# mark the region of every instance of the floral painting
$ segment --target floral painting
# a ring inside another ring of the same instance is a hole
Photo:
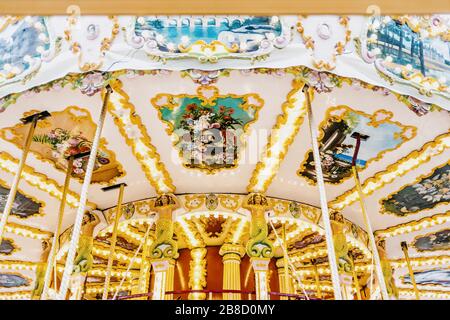
[[[413,244],[416,250],[421,251],[447,250],[450,250],[450,229],[447,229],[439,231],[433,233],[417,237]]]
[[[429,270],[425,271],[419,272],[414,272],[414,276],[415,280],[418,285],[438,285],[446,287],[450,287],[450,270]],[[411,284],[409,273],[403,277],[403,282],[407,284]]]
[[[88,111],[77,107],[70,107],[61,112],[52,112],[50,117],[40,122],[35,131],[30,149],[33,153],[37,154],[40,159],[48,161],[52,163],[59,169],[66,171],[68,163],[67,157],[91,151],[92,141],[95,133],[96,127]],[[92,182],[95,183],[110,182],[115,178],[124,174],[120,164],[116,161],[114,153],[106,148],[104,139],[97,153]],[[14,127],[3,129],[0,134],[5,140],[15,143],[18,146],[22,146],[29,127],[19,124]],[[72,166],[72,177],[82,180],[85,174],[89,157],[87,156],[75,159]]]
[[[212,173],[219,169],[236,167],[240,150],[243,146],[243,136],[248,126],[256,120],[258,111],[264,102],[255,94],[241,96],[233,95],[219,95],[216,87],[203,87],[198,90],[199,95],[183,95],[175,96],[162,94],[151,100],[160,113],[160,117],[169,127],[168,132],[176,136],[175,146],[179,151],[184,167],[203,170],[208,173]],[[211,98],[206,98],[205,94],[213,94]]]
[[[10,288],[15,287],[19,287],[26,286],[30,285],[30,281],[27,279],[19,275],[15,274],[4,273],[0,273],[0,287]]]
[[[325,121],[321,123],[320,152],[322,163],[322,168],[325,182],[336,184],[351,176],[351,166],[356,140],[350,136],[356,132],[369,136],[367,140],[361,142],[361,146],[358,153],[357,166],[361,169],[365,168],[369,162],[380,158],[384,153],[397,148],[406,141],[412,138],[415,134],[415,127],[403,126],[404,125],[390,120],[391,114],[381,110],[376,112],[372,115],[353,110],[345,106],[329,108]],[[298,173],[299,176],[307,178],[307,180],[314,183],[316,182],[314,162],[312,151],[309,151]]]
[[[11,214],[17,216],[21,218],[26,218],[40,213],[42,204],[37,202],[34,200],[24,195],[18,190],[12,207]],[[10,189],[0,185],[0,213],[4,210],[10,190]]]
[[[404,216],[408,214],[415,213],[427,209],[433,208],[439,204],[450,202],[450,163],[434,170],[432,174],[426,177],[422,177],[417,183],[406,186],[396,193],[381,201],[383,212],[392,213],[399,216]]]
[[[128,40],[131,45],[137,48],[143,47],[148,53],[166,58],[171,58],[183,56],[197,57],[206,63],[205,57],[213,57],[207,62],[216,62],[218,58],[231,57],[247,57],[268,54],[274,48],[283,48],[292,40],[289,28],[285,28],[278,17],[254,16],[221,17],[217,16],[204,17],[151,17],[137,17],[132,33],[128,36]]]

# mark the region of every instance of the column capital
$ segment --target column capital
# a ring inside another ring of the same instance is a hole
[[[284,267],[284,257],[281,257],[277,259],[276,262],[276,267],[279,269],[283,269]]]
[[[169,267],[171,265],[175,265],[175,260],[173,259],[153,259],[152,261],[151,259],[151,264],[155,272],[161,272],[166,271]]]
[[[242,245],[238,244],[236,244],[226,243],[222,245],[220,249],[219,254],[225,258],[225,256],[231,254],[238,255],[240,258],[244,256],[245,252],[245,249]]]
[[[268,271],[270,260],[270,258],[259,258],[253,257],[251,258],[250,259],[251,263],[255,272],[262,271]]]

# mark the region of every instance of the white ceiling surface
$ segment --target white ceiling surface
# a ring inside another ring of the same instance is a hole
[[[179,159],[166,130],[167,126],[158,117],[157,111],[149,102],[157,93],[184,94],[195,94],[198,87],[189,77],[181,77],[178,72],[166,74],[139,76],[132,79],[122,77],[124,91],[130,96],[130,102],[134,105],[174,183],[177,193],[195,193],[224,192],[244,193],[256,164],[241,161],[237,169],[227,170],[211,175],[196,170],[186,169],[171,158]],[[405,125],[418,127],[416,137],[406,142],[399,148],[384,155],[381,160],[369,164],[359,175],[363,181],[417,149],[441,134],[450,131],[450,115],[447,111],[435,112],[419,117],[393,95],[386,96],[370,90],[344,85],[343,88],[336,88],[330,93],[315,94],[312,105],[317,126],[323,119],[327,109],[332,106],[346,105],[355,110],[372,114],[381,108],[393,112],[393,120]],[[281,111],[281,106],[291,88],[291,76],[278,77],[271,75],[243,75],[238,71],[232,71],[229,77],[221,77],[215,85],[221,94],[239,94],[256,93],[264,99],[264,104],[259,113],[258,121],[250,125],[250,131],[260,132],[262,128],[259,152],[263,151],[268,135]],[[317,187],[308,185],[304,178],[297,176],[296,172],[305,158],[305,153],[311,148],[308,123],[306,117],[279,170],[266,195],[300,201],[319,206],[319,196]],[[0,116],[0,128],[15,126],[26,111],[35,109],[60,112],[71,105],[89,109],[94,120],[98,119],[101,103],[99,94],[89,97],[67,87],[57,91],[53,90],[30,95],[23,95]],[[374,231],[450,210],[450,205],[441,205],[429,210],[403,217],[387,214],[380,214],[379,200],[412,182],[420,175],[430,173],[432,169],[445,163],[450,158],[449,151],[444,152],[366,197],[366,203]],[[115,153],[117,159],[124,167],[126,175],[114,182],[127,182],[124,202],[155,196],[155,190],[151,186],[131,150],[117,129],[110,114],[108,113],[102,135],[108,142],[107,147]],[[22,180],[18,188],[44,202],[46,216],[21,219],[11,216],[9,221],[50,231],[55,229],[59,200]],[[38,261],[41,247],[39,240],[25,239],[20,236],[5,234],[6,239],[11,236],[22,249],[10,256],[0,256],[2,260]],[[118,192],[111,191],[107,193],[100,190],[103,185],[95,184],[90,187],[88,200],[97,204],[100,209],[115,206]],[[63,185],[64,172],[57,170],[49,163],[40,161],[31,152],[26,164]],[[352,178],[338,185],[326,185],[328,202],[354,186]],[[343,210],[345,216],[364,228],[358,202]],[[388,255],[394,259],[402,256],[399,244],[402,237],[395,237],[387,241]],[[1,141],[0,151],[5,151],[19,159],[22,151],[9,142]],[[75,209],[66,206],[63,229],[73,224]],[[0,178],[9,184],[13,179],[13,175],[0,170]],[[72,178],[71,191],[80,192],[81,184]],[[433,228],[421,230],[418,234],[426,234]],[[437,231],[446,226],[434,227]],[[245,149],[246,159],[249,152]]]

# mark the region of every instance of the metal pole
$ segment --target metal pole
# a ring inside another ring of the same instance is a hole
[[[320,282],[318,270],[315,259],[312,259],[311,262],[313,266],[315,278],[316,290],[316,294],[319,299],[322,299],[322,294],[320,284]]]
[[[408,252],[408,247],[407,243],[403,241],[401,244],[402,250],[404,254],[408,269],[412,285],[413,285],[414,290],[416,298],[416,300],[420,300],[419,289],[418,291],[417,285],[415,280],[415,276],[411,265],[410,262],[410,260]]]
[[[364,197],[360,182],[357,170],[356,165],[352,167],[353,175],[359,196],[359,200],[367,231],[367,232],[372,249],[372,253],[374,258],[375,268],[376,273],[379,285],[380,285],[380,289],[383,300],[390,300],[389,297],[385,281],[381,267],[381,263],[376,243],[374,237],[370,222],[365,207],[364,201]]]
[[[105,278],[103,295],[102,296],[102,300],[107,300],[110,281],[111,275],[111,271],[115,253],[115,249],[117,238],[117,232],[118,226],[122,211],[122,206],[123,196],[125,184],[121,183],[120,186],[116,212],[113,229],[111,242],[110,245],[110,252],[109,254]]]
[[[51,274],[54,267],[55,269],[55,276],[57,272],[55,260],[56,253],[59,248],[59,235],[60,235],[67,195],[70,183],[71,176],[73,167],[74,156],[69,156],[68,161],[63,191],[61,200],[59,208],[58,220],[56,228],[53,239],[52,247],[48,258],[45,276],[43,292],[42,291],[41,300],[46,299],[48,291],[50,284]],[[55,283],[55,291],[56,289],[56,281]]]
[[[44,111],[21,119],[24,124],[30,123],[30,127],[27,136],[21,158],[19,162],[17,170],[10,190],[8,196],[2,216],[0,222],[0,244],[2,241],[3,235],[7,220],[12,210],[12,208],[16,195],[22,172],[25,165],[26,161],[30,148],[35,129],[38,121],[39,120],[49,117],[51,115],[46,111]]]
[[[317,182],[319,190],[320,199],[322,216],[325,232],[328,257],[331,271],[331,275],[335,300],[342,300],[341,286],[336,262],[336,258],[330,221],[325,188],[322,170],[321,159],[318,145],[316,129],[311,107],[310,94],[310,89],[306,84],[303,89],[306,98],[307,106],[307,111],[313,152]]]
[[[73,265],[78,244],[80,235],[82,222],[85,211],[87,201],[87,197],[95,163],[102,130],[103,124],[105,119],[110,93],[113,91],[109,84],[106,87],[106,91],[94,139],[90,152],[91,152],[88,162],[85,176],[82,187],[78,210],[76,216],[69,249],[63,274],[59,294],[59,299],[64,300],[67,294],[70,277],[73,271]]]
[[[285,293],[291,293],[290,287],[289,276],[288,261],[287,254],[287,250],[286,231],[286,225],[284,222],[282,232],[283,230],[283,245],[285,249],[283,253],[284,274],[284,279]],[[287,300],[289,299],[288,297]]]
[[[349,255],[351,259],[352,265],[352,270],[353,278],[355,285],[356,292],[357,298],[357,300],[362,300],[360,289],[359,281],[357,275],[355,268],[354,259],[353,254],[349,253],[351,254]]]

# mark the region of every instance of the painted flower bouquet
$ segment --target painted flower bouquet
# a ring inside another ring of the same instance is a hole
[[[92,143],[85,138],[81,133],[73,133],[67,130],[60,128],[56,128],[47,133],[35,135],[33,137],[33,141],[43,144],[49,145],[52,151],[52,156],[59,162],[64,162],[67,157],[81,153],[91,151]],[[72,171],[75,176],[82,177],[85,173],[87,166],[88,156],[76,159],[73,161],[73,167]],[[100,166],[108,164],[110,161],[105,153],[100,150],[97,153],[97,160],[93,170],[97,170]]]
[[[216,108],[208,105],[203,106],[195,103],[191,103],[186,106],[185,111],[180,122],[180,128],[186,131],[183,137],[183,149],[189,153],[188,157],[191,163],[212,166],[223,166],[232,165],[236,157],[237,150],[235,129],[236,130],[243,125],[243,121],[233,116],[235,109],[221,105]]]

